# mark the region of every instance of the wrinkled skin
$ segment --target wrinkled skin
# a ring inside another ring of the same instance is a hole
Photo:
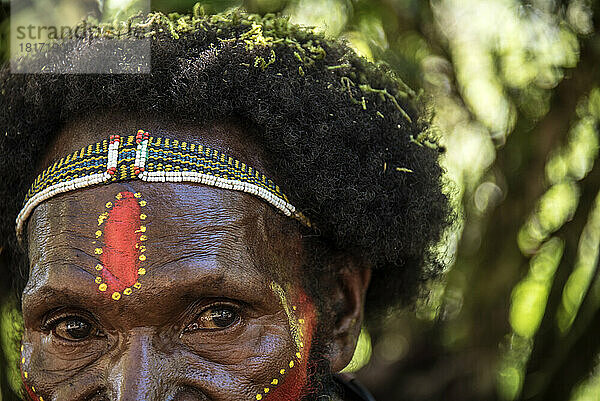
[[[287,302],[298,306],[296,318],[304,318],[305,338],[309,338],[323,319],[331,326],[331,338],[318,340],[329,345],[325,357],[335,371],[342,369],[351,358],[360,328],[365,293],[369,279],[369,271],[344,258],[339,277],[332,284],[331,300],[337,304],[337,316],[319,313],[309,298],[300,303],[305,293],[302,284],[303,266],[307,257],[301,233],[296,222],[280,214],[265,202],[248,194],[200,185],[128,181],[79,190],[52,198],[36,208],[27,228],[30,273],[22,303],[25,326],[22,372],[26,372],[25,387],[31,396],[51,400],[187,400],[252,401],[265,387],[272,386],[264,400],[288,400],[291,396],[276,390],[285,383],[305,386],[306,363],[298,363],[284,375],[279,374],[297,351],[289,317],[272,287],[274,282],[284,288]],[[93,235],[98,226],[98,217],[119,192],[140,193],[147,203],[143,210],[147,230],[145,272],[139,279],[142,287],[118,300],[111,299],[110,291],[101,292],[94,280],[98,273],[93,267],[101,260],[93,251],[103,243]],[[214,146],[265,172],[261,153],[237,124],[215,124],[199,128],[149,119],[137,119],[111,116],[99,119],[90,118],[68,125],[59,135],[40,165],[40,172],[50,161],[116,133],[127,136],[141,127],[154,134]],[[310,345],[306,344],[302,357],[307,358]],[[279,385],[271,386],[274,377],[280,379]]]

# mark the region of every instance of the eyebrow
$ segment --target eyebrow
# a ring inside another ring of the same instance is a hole
[[[179,292],[197,293],[202,292],[209,294],[213,291],[220,292],[223,288],[230,287],[233,292],[256,294],[263,288],[255,283],[263,284],[266,280],[265,274],[256,267],[252,258],[248,257],[247,261],[229,257],[225,254],[219,254],[213,253],[205,254],[192,253],[160,264],[157,270],[157,275],[168,274],[166,275],[177,274],[179,279],[177,286]],[[198,283],[201,283],[202,291],[198,290]],[[247,298],[263,298],[257,295]],[[173,291],[170,287],[164,291]]]

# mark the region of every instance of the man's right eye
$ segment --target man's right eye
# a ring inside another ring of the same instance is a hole
[[[76,316],[69,316],[58,321],[52,329],[53,334],[65,340],[72,341],[82,341],[89,338],[92,334],[94,327],[94,325],[84,318]]]

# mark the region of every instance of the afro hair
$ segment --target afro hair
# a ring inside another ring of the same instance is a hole
[[[198,124],[239,117],[257,127],[255,141],[265,149],[267,167],[283,186],[291,202],[316,225],[320,237],[333,250],[361,256],[374,268],[366,308],[373,312],[413,301],[420,283],[440,271],[441,265],[433,248],[449,224],[451,212],[443,187],[438,148],[429,136],[429,124],[420,114],[417,96],[386,67],[368,62],[339,41],[331,40],[313,30],[291,24],[285,17],[246,14],[238,10],[207,16],[197,6],[190,15],[152,13],[119,25],[103,26],[81,39],[62,42],[59,52],[51,52],[24,62],[48,72],[43,74],[13,74],[6,65],[1,71],[0,116],[0,187],[1,201],[0,245],[11,266],[24,257],[15,240],[15,220],[45,148],[67,121],[101,111],[116,110],[126,113],[149,113]],[[151,66],[149,74],[89,74],[51,73],[59,67],[75,70],[98,63],[110,50],[109,43],[124,28],[131,37],[146,37],[150,42]]]

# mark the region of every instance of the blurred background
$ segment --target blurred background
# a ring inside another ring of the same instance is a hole
[[[227,0],[201,2],[208,13],[236,6],[258,13],[282,12],[294,22],[317,27],[332,37],[342,37],[364,58],[389,63],[412,88],[421,89],[429,96],[436,126],[446,151],[443,158],[449,189],[461,217],[440,248],[448,259],[448,269],[442,280],[429,284],[429,294],[413,310],[390,312],[383,326],[363,332],[355,358],[349,367],[380,401],[495,400],[544,400],[577,401],[600,400],[600,286],[598,257],[600,241],[600,165],[598,161],[600,110],[600,1],[586,0]],[[19,318],[11,297],[3,294],[0,310],[0,338],[2,346],[0,384],[4,400],[16,399],[20,380],[15,367],[19,356],[10,344],[20,337]],[[97,19],[123,18],[136,0],[83,0],[97,9]],[[48,0],[20,0],[45,13],[47,17],[79,18],[72,0],[59,0],[57,6],[48,7]],[[0,60],[8,60],[9,1],[0,1]],[[151,10],[187,12],[196,0],[151,0]],[[0,280],[7,294],[10,279]]]

